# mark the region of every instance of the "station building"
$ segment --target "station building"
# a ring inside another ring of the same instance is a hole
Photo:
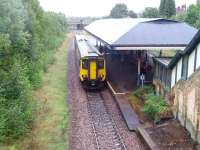
[[[152,19],[144,18],[138,18],[134,19],[130,18],[126,18],[122,19],[108,19],[98,20],[92,23],[84,28],[86,32],[93,36],[96,40],[96,44],[101,50],[105,50],[107,54],[110,54],[111,58],[115,54],[119,55],[118,59],[125,60],[130,60],[135,63],[133,65],[135,71],[132,71],[132,77],[137,82],[131,82],[132,84],[137,83],[135,84],[139,85],[140,75],[145,72],[146,75],[145,80],[146,83],[151,83],[153,82],[153,77],[152,72],[155,72],[156,68],[154,63],[156,62],[155,60],[153,64],[153,59],[155,56],[151,54],[151,51],[166,51],[170,50],[179,51],[183,51],[197,31],[198,30],[185,23],[172,20],[165,19],[159,18],[150,18]],[[157,58],[159,66],[161,68],[158,73],[159,73],[161,77],[161,73],[165,74],[165,72],[168,74],[167,79],[161,79],[166,81],[162,87],[163,82],[155,82],[156,87],[160,93],[165,93],[165,90],[161,89],[167,86],[169,90],[171,86],[171,80],[170,71],[165,69],[166,65],[170,62],[170,58]],[[122,69],[122,71],[116,74],[121,75],[126,71]],[[114,63],[111,59],[109,67]],[[154,79],[158,79],[154,75]],[[143,70],[147,67],[146,71]],[[151,67],[153,69],[147,69]],[[163,61],[163,66],[161,65]],[[154,80],[155,81],[160,81],[158,80]]]
[[[174,112],[175,116],[179,119],[182,125],[187,128],[191,134],[192,138],[200,142],[200,125],[199,127],[200,119],[200,66],[200,30],[194,37],[183,53],[179,53],[172,61],[173,62],[169,65],[172,69],[172,78],[171,82],[172,92],[174,95]]]
[[[167,60],[164,58],[154,58],[155,63],[156,67],[154,78],[154,83],[156,87],[157,94],[161,94],[165,96],[171,106],[172,106],[174,115],[180,122],[190,133],[193,139],[200,142],[200,125],[199,127],[200,119],[200,29],[187,46],[184,51],[180,51],[172,58],[167,58]]]
[[[154,57],[154,59],[153,57],[155,70],[153,78],[153,83],[155,87],[156,94],[159,95],[168,96],[168,93],[170,91],[171,85],[171,71],[172,73],[171,69],[168,68],[168,66],[172,59],[172,57],[164,57],[160,56],[158,57]],[[170,98],[168,97],[166,99],[170,100]]]
[[[127,19],[123,20],[109,20],[101,20],[93,23],[85,28],[87,32],[97,39],[97,45],[105,47],[109,51],[119,52],[120,54],[124,54],[128,53],[134,57],[129,58],[136,62],[135,75],[140,75],[142,68],[142,58],[149,58],[145,60],[149,63],[153,62],[153,73],[152,83],[154,84],[157,95],[164,95],[168,103],[172,106],[174,115],[180,122],[190,133],[193,139],[200,142],[200,31],[190,26],[186,23],[163,19],[135,19],[131,20]],[[151,51],[156,51],[154,50],[161,51],[175,50],[175,55],[170,57],[161,55],[157,56],[151,54]]]

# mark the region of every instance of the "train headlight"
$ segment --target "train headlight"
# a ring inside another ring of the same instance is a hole
[[[100,76],[101,81],[102,79],[103,81],[104,76],[102,73]]]
[[[83,80],[84,79],[87,79],[87,75],[82,75]]]

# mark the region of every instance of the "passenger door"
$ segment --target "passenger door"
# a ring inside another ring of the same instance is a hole
[[[96,61],[95,60],[91,60],[90,63],[90,80],[96,80],[97,76],[97,68]]]

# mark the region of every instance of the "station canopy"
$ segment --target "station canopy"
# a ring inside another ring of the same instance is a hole
[[[183,50],[187,45],[196,33],[197,29],[183,22],[179,22],[177,21],[159,18],[148,19],[144,18],[138,18],[134,19],[130,18],[126,18],[122,19],[106,19],[98,20],[85,27],[85,31],[86,31],[93,36],[99,41],[111,47],[116,50],[149,50],[162,49],[170,50],[174,49],[179,50]]]

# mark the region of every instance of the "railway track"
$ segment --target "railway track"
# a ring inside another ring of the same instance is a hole
[[[106,107],[104,104],[104,102],[103,97],[102,97],[100,92],[86,92],[88,100],[88,105],[87,105],[90,118],[92,124],[95,141],[96,149],[99,150],[127,150],[127,149],[120,135],[117,131],[117,127],[111,116],[108,112]]]

